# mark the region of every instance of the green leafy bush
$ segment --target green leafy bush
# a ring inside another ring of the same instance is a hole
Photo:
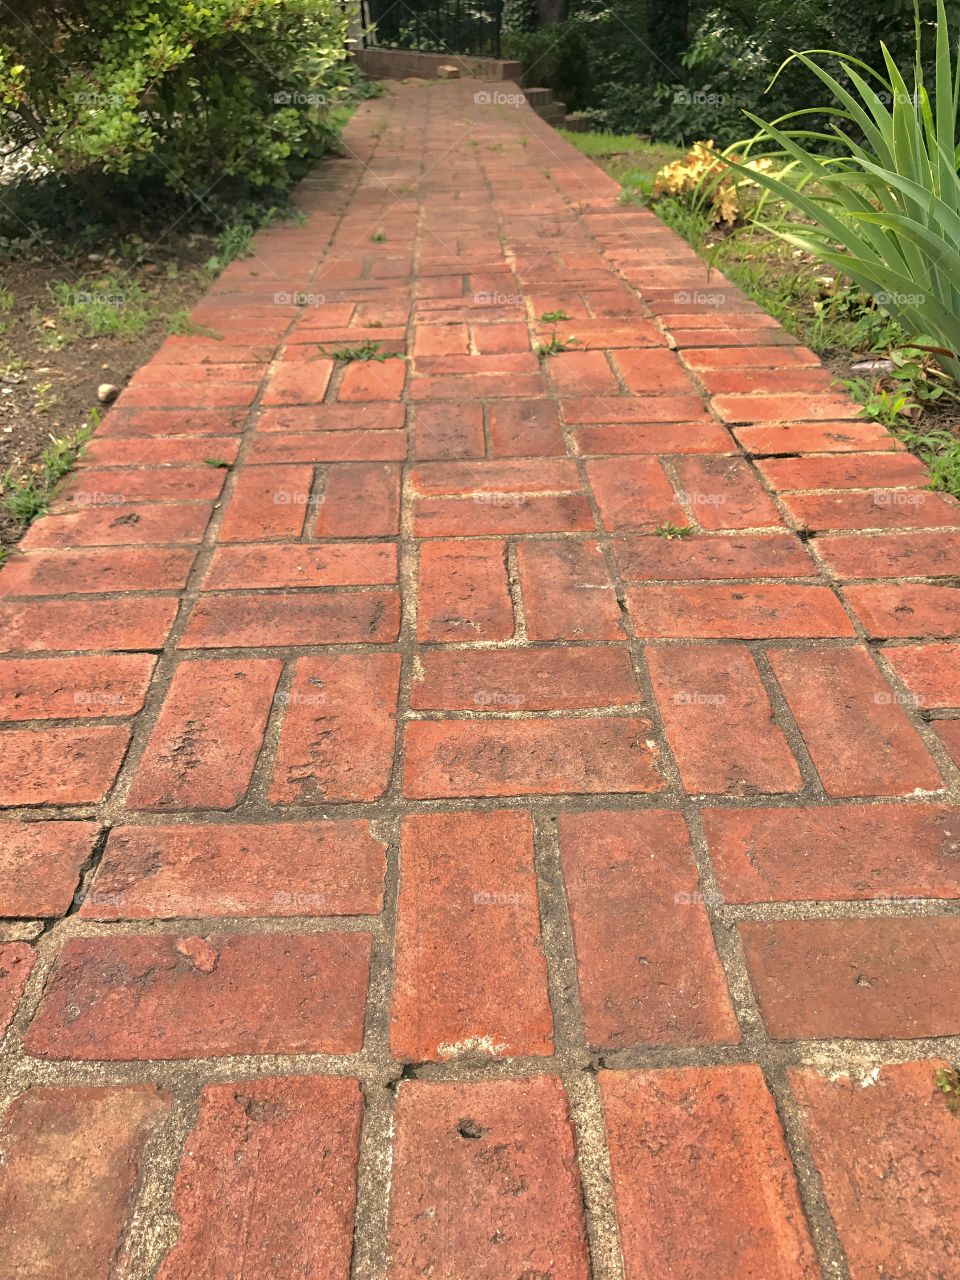
[[[125,175],[137,180],[161,178],[179,191],[207,192],[216,179],[239,180],[256,188],[285,187],[333,138],[331,113],[345,86],[346,15],[337,0],[40,0],[36,3],[15,0],[0,7],[0,128],[6,141],[31,152],[38,163],[87,183],[106,175]]]
[[[771,226],[785,240],[842,271],[870,294],[905,329],[912,345],[931,348],[954,378],[960,381],[960,176],[958,172],[958,111],[960,107],[960,77],[955,75],[944,0],[939,0],[933,94],[928,91],[922,66],[919,27],[912,88],[884,45],[885,76],[841,52],[830,55],[838,62],[842,79],[828,73],[811,54],[797,54],[794,59],[825,84],[835,101],[813,111],[834,124],[828,132],[799,126],[796,119],[811,113],[799,111],[771,124],[750,113],[761,133],[748,145],[755,152],[757,146],[791,171],[789,181],[770,172],[754,172],[749,176],[780,201],[783,212]],[[797,210],[810,225],[789,219],[789,210]],[[832,147],[840,154],[823,154]]]

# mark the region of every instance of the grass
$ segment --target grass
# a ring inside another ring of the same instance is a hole
[[[381,362],[395,357],[395,353],[386,352],[381,350],[382,342],[372,342],[368,340],[358,346],[336,349],[326,353],[338,362],[347,363],[358,361],[374,361]]]
[[[67,437],[51,441],[30,473],[25,477],[16,477],[10,469],[0,477],[0,509],[19,525],[25,527],[48,509],[50,499],[57,484],[72,467],[95,429],[97,414],[93,413],[94,421]]]
[[[555,329],[548,342],[537,345],[534,349],[540,360],[571,350],[579,343],[575,337],[564,339],[559,338]]]
[[[682,538],[691,535],[694,531],[692,527],[688,526],[679,526],[671,522],[664,522],[655,529],[655,535],[668,540],[672,540]]]
[[[56,313],[50,326],[50,317],[37,317],[38,321],[49,333],[49,345],[59,347],[82,338],[94,338],[108,335],[129,338],[138,337],[152,321],[150,298],[134,281],[110,275],[95,278],[82,277],[74,282],[52,284],[50,291]]]

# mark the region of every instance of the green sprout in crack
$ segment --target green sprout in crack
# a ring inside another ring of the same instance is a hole
[[[387,238],[386,233],[381,229],[374,231],[370,237],[371,242],[378,243],[386,242]]]
[[[228,469],[231,467],[231,463],[221,458],[213,457],[203,458],[204,464],[215,469]]]
[[[556,328],[549,341],[535,347],[535,352],[541,360],[570,350],[579,343],[577,338],[571,337],[562,340],[558,337]]]
[[[569,315],[563,310],[552,310],[554,311],[544,312],[539,318],[540,322],[547,324],[554,324],[565,321],[570,319]]]
[[[955,1114],[960,1112],[960,1071],[953,1068],[937,1069],[935,1076],[936,1087],[945,1095],[948,1109]]]
[[[669,540],[678,539],[691,535],[694,531],[690,526],[679,526],[671,522],[664,522],[656,528],[655,532],[656,536]]]
[[[347,348],[337,349],[327,353],[335,360],[342,363],[348,363],[356,361],[372,361],[381,362],[395,357],[396,353],[381,351],[382,343],[367,341],[358,346]]]

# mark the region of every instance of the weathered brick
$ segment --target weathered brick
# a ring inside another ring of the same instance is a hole
[[[933,726],[935,732],[955,765],[960,769],[960,720],[943,720],[935,722]]]
[[[809,530],[955,527],[960,525],[960,506],[944,495],[917,489],[877,489],[867,492],[840,492],[792,494],[783,496],[783,502],[800,527]]]
[[[602,647],[539,648],[456,651],[426,651],[420,655],[418,672],[411,691],[411,707],[421,710],[465,710],[479,712],[552,710],[631,705],[642,700],[626,648]]]
[[[453,324],[449,325],[417,325],[414,346],[414,357],[420,357],[447,355],[466,355],[469,351],[469,331],[466,324]]]
[[[162,648],[178,608],[177,599],[160,597],[130,598],[105,601],[62,601],[24,602],[13,605],[0,604],[0,652],[43,652],[71,650],[157,650]]]
[[[528,814],[512,812],[431,814],[408,816],[403,823],[396,971],[391,1024],[391,1043],[394,1054],[406,1061],[447,1060],[462,1057],[497,1058],[553,1052],[553,1035],[534,866],[532,825]]]
[[[530,460],[519,459],[436,462],[420,463],[411,472],[412,487],[422,495],[523,494],[579,491],[582,487],[575,462],[571,458]]]
[[[853,627],[835,596],[829,589],[819,586],[749,584],[737,586],[711,585],[698,586],[653,586],[627,591],[628,608],[640,637],[760,639],[783,637],[811,638],[853,635]]]
[[[307,588],[380,585],[396,583],[396,546],[388,542],[322,543],[318,544],[272,545],[268,544],[219,548],[215,551],[203,585],[204,590],[235,590],[265,588]]]
[[[400,504],[400,468],[390,464],[371,463],[330,467],[325,474],[312,527],[313,537],[390,537],[399,534]]]
[[[102,657],[37,658],[0,660],[0,721],[47,719],[133,716],[141,709],[155,662],[155,657],[139,654],[116,654]]]
[[[937,1062],[888,1063],[868,1073],[823,1075],[814,1068],[791,1068],[790,1081],[844,1252],[851,1280],[873,1280],[881,1276],[911,1280],[930,1280],[960,1272],[960,1213],[953,1190],[960,1175],[960,1128],[935,1083]]]
[[[384,845],[373,838],[365,821],[253,825],[120,826],[112,831],[94,882],[85,895],[80,915],[101,920],[228,916],[322,916],[376,914],[383,907]]]
[[[477,352],[482,355],[497,354],[528,353],[531,348],[528,326],[520,321],[494,324],[477,324],[472,327],[473,342]]]
[[[369,401],[389,401],[398,400],[402,394],[406,372],[406,362],[402,359],[389,359],[384,361],[355,361],[347,365],[343,371],[337,395],[338,402]]]
[[[81,511],[47,515],[29,528],[20,543],[22,550],[47,549],[68,550],[83,547],[170,545],[201,542],[213,509],[212,503],[174,503],[139,506],[128,504],[118,505],[111,501],[103,504],[94,504]]]
[[[32,946],[25,942],[0,942],[0,1038],[2,1038],[14,1016],[35,960],[35,953]]]
[[[929,533],[909,533],[839,536],[816,538],[812,545],[830,570],[839,577],[847,579],[918,577],[955,577],[960,560],[960,533],[939,532]]]
[[[594,520],[587,498],[579,494],[537,495],[490,493],[461,498],[447,497],[425,497],[417,500],[414,513],[414,534],[420,538],[434,537],[556,532],[574,532],[594,529]]]
[[[273,659],[202,659],[183,662],[177,667],[158,718],[131,786],[127,804],[136,809],[165,810],[197,808],[230,809],[245,796],[260,749],[283,664]]]
[[[743,797],[761,793],[797,792],[803,788],[803,780],[782,730],[778,726],[769,699],[749,649],[739,645],[660,648],[648,650],[647,661],[668,740],[687,790],[696,793],[716,793]]]
[[[58,490],[55,498],[56,510],[63,511],[94,505],[106,495],[117,505],[124,503],[161,503],[171,501],[213,501],[218,498],[226,476],[225,469],[209,466],[182,466],[133,469],[128,467],[108,469],[88,467],[76,470]]]
[[[545,368],[551,381],[561,395],[618,395],[621,389],[619,382],[603,352],[598,350],[584,351],[569,350],[558,353],[545,362]]]
[[[439,404],[418,404],[415,415],[415,453],[418,460],[482,457],[485,451],[484,438],[483,409],[479,404],[446,402]]]
[[[915,698],[917,705],[929,708],[943,708],[960,707],[960,644],[934,643],[922,645],[898,645],[885,647],[882,651],[883,658],[890,664]]]
[[[621,350],[616,353],[614,361],[630,391],[635,394],[645,394],[667,392],[690,394],[694,389],[689,373],[684,369],[677,354],[672,351],[661,349]]]
[[[674,460],[674,465],[686,502],[692,509],[697,522],[703,529],[733,529],[778,526],[784,523],[775,503],[763,489],[748,463],[744,459],[688,457]]]
[[[681,815],[661,811],[601,812],[562,815],[559,820],[560,844],[574,936],[585,1030],[591,1045],[608,1049],[650,1044],[732,1043],[740,1039],[721,965],[714,946],[686,828]]]
[[[956,860],[960,852],[960,809],[929,805],[858,805],[820,807],[733,810],[704,809],[702,819],[713,864],[726,902],[830,900],[839,901],[876,898],[953,897],[956,887]]]
[[[267,385],[262,401],[264,406],[290,406],[318,404],[323,400],[333,371],[333,361],[324,359],[306,363],[286,363],[276,368]]]
[[[231,934],[197,937],[152,934],[70,939],[64,944],[25,1042],[26,1051],[36,1057],[110,1061],[183,1058],[266,1053],[352,1053],[361,1048],[371,938],[362,933]]]
[[[760,393],[767,396],[779,393],[814,393],[830,389],[834,385],[832,376],[825,368],[817,366],[803,367],[799,366],[791,368],[743,368],[715,370],[702,369],[698,371],[699,380],[705,387],[709,395],[744,396]]]
[[[302,531],[310,500],[313,481],[313,469],[306,466],[264,466],[243,468],[239,475],[217,536],[220,542],[247,542],[265,539],[296,539]]]
[[[199,1276],[268,1275],[277,1280],[296,1280],[311,1275],[331,1280],[349,1280],[353,1240],[353,1223],[363,1101],[357,1080],[305,1076],[268,1078],[205,1086],[200,1095],[199,1116],[186,1144],[173,1193],[173,1208],[180,1221],[180,1238],[159,1268],[158,1280],[185,1280]]]
[[[97,824],[86,822],[5,822],[0,825],[0,916],[28,918],[51,917],[64,914],[71,904],[82,867],[92,853],[98,830]]]
[[[714,410],[723,421],[734,423],[772,423],[858,419],[862,410],[850,397],[825,393],[813,394],[747,395],[715,395],[712,402]]]
[[[944,961],[960,946],[960,917],[901,918],[880,917],[860,919],[785,920],[770,922],[743,922],[739,927],[749,972],[768,1032],[774,1039],[879,1038],[912,1038],[956,1035],[960,1027],[960,977],[955,966]]]
[[[687,366],[695,371],[728,370],[734,363],[738,369],[768,368],[784,370],[799,367],[813,367],[819,365],[818,357],[812,352],[800,346],[758,346],[739,346],[733,354],[728,347],[692,349],[684,352],[683,359]]]
[[[119,1273],[126,1255],[125,1238],[138,1197],[144,1146],[172,1108],[171,1094],[152,1085],[110,1086],[33,1087],[15,1099],[7,1113],[0,1134],[5,1158],[0,1164],[0,1220],[6,1224],[0,1273],[7,1280],[100,1280]]]
[[[909,795],[916,790],[934,790],[942,785],[937,768],[893,692],[863,648],[773,650],[768,659],[829,796]]]
[[[636,1072],[601,1072],[599,1079],[613,1172],[615,1198],[627,1279],[662,1277],[696,1280],[706,1277],[776,1277],[780,1280],[816,1280],[820,1273],[809,1236],[788,1151],[774,1102],[757,1065],[739,1065]]]
[[[588,640],[617,640],[625,638],[623,620],[603,555],[597,543],[557,539],[548,541],[526,541],[517,545],[517,558],[528,638],[538,641],[561,639]]]
[[[404,1082],[398,1087],[390,1214],[390,1275],[397,1280],[410,1280],[419,1276],[521,1277],[548,1276],[553,1280],[586,1280],[591,1275],[572,1125],[562,1086],[555,1075],[521,1079],[464,1083]]]
[[[326,434],[343,432],[352,437],[377,433],[390,434],[403,429],[405,422],[404,405],[391,403],[350,403],[344,404],[316,404],[308,406],[290,405],[264,408],[257,421],[257,433],[283,435],[298,439],[310,433]],[[259,434],[254,443],[254,447],[267,444]]]
[[[195,607],[180,644],[185,648],[300,646],[317,644],[388,643],[398,639],[400,618],[399,597],[395,591],[364,591],[360,592],[286,592],[267,594],[241,593],[214,594],[201,597]]]
[[[653,396],[590,396],[562,400],[561,411],[564,421],[570,425],[592,425],[606,423],[632,423],[643,424],[666,423],[687,423],[694,424],[711,421],[700,395],[678,395],[668,394]]]
[[[508,639],[513,636],[515,625],[506,562],[506,544],[498,539],[472,542],[427,541],[420,545],[418,595],[418,637],[423,642]]]
[[[219,385],[206,382],[177,383],[170,380],[162,385],[150,384],[127,387],[115,403],[118,412],[145,409],[167,410],[180,409],[194,409],[205,411],[215,408],[246,408],[251,405],[256,397],[259,387],[259,381],[248,381]]]
[[[644,454],[732,454],[736,451],[734,442],[728,431],[717,422],[675,423],[631,423],[581,427],[572,430],[577,450],[581,455]]]
[[[882,638],[918,637],[923,638],[952,637],[960,634],[960,590],[957,586],[903,583],[886,585],[845,587],[842,592],[871,637]]]
[[[103,799],[118,773],[129,743],[130,731],[124,726],[86,726],[77,727],[13,730],[2,734],[4,768],[0,776],[0,806],[62,805],[91,803]]]
[[[658,750],[651,742],[650,722],[639,718],[539,719],[409,723],[405,731],[404,793],[412,798],[620,792],[657,792],[665,786],[659,771]]]
[[[370,653],[301,658],[297,661],[289,694],[284,696],[285,708],[270,796],[274,803],[316,803],[376,800],[384,794],[392,771],[400,664],[398,654]]]
[[[633,456],[604,459],[590,459],[586,464],[589,481],[597,502],[604,527],[611,532],[652,529],[665,522],[685,525],[688,519],[677,501],[672,487],[658,460],[651,457]]]
[[[918,457],[907,453],[881,453],[877,454],[839,454],[790,458],[771,458],[758,461],[757,466],[773,488],[782,491],[822,489],[855,489],[906,486],[925,486],[930,478],[927,468]]]
[[[498,457],[538,457],[563,456],[566,452],[562,432],[553,402],[545,400],[502,401],[491,404],[488,412],[492,453]]]
[[[121,410],[113,408],[97,431],[98,439],[182,436],[209,437],[242,432],[249,409],[197,409],[187,408],[176,410],[159,409]]]
[[[789,425],[770,425],[738,426],[734,433],[739,443],[748,453],[765,455],[796,454],[853,453],[903,449],[902,445],[888,430],[877,423],[850,421],[822,423],[793,423]]]
[[[621,575],[625,580],[662,582],[707,579],[727,579],[761,577],[789,578],[815,575],[816,568],[803,544],[791,535],[757,535],[753,536],[698,536],[670,539],[648,536],[618,540],[615,544],[615,552]]]
[[[177,590],[184,587],[196,553],[195,548],[111,548],[75,551],[39,551],[27,552],[10,559],[0,572],[0,588],[6,596],[34,596],[117,592]]]

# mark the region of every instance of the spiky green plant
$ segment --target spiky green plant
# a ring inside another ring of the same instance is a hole
[[[921,60],[921,28],[917,20],[917,51],[912,90],[884,44],[881,48],[887,75],[842,52],[815,50],[793,55],[832,92],[834,104],[789,114],[771,123],[747,111],[760,132],[738,152],[748,155],[759,148],[780,162],[780,172],[748,172],[734,155],[731,164],[783,204],[770,227],[784,239],[842,271],[871,294],[904,329],[914,345],[934,352],[952,377],[960,381],[960,184],[957,130],[960,101],[960,56],[953,57],[944,0],[939,0],[933,94],[925,86]],[[812,114],[831,117],[829,131],[797,127],[789,123]],[[823,68],[814,54],[836,59],[848,85]],[[793,208],[813,225],[787,221]],[[823,154],[823,144],[842,149],[839,155]]]

